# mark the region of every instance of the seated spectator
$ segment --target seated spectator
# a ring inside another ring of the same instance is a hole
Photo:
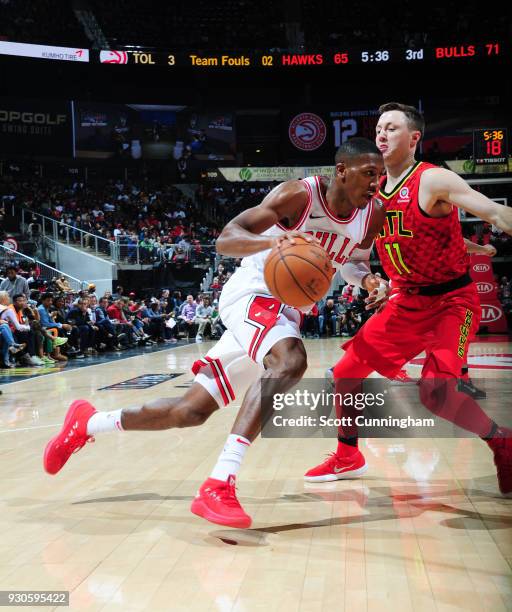
[[[95,317],[96,325],[102,330],[106,330],[109,341],[108,345],[110,345],[110,339],[112,348],[117,351],[122,350],[121,342],[127,338],[127,333],[122,331],[122,325],[114,323],[109,316],[107,310],[109,306],[108,298],[103,296],[95,307]],[[112,337],[108,337],[111,333]]]
[[[23,345],[24,349],[19,352],[19,357],[22,364],[30,366],[44,365],[46,363],[37,357],[38,345],[39,338],[36,336],[36,332],[32,328],[29,320],[26,316],[23,308],[16,310],[9,297],[7,291],[0,291],[0,318],[8,324],[14,340],[16,344]],[[22,294],[16,294],[16,303],[26,303],[26,297]]]
[[[86,355],[93,355],[97,354],[96,346],[96,335],[99,330],[91,321],[87,311],[88,304],[86,299],[80,298],[79,299],[75,306],[74,304],[67,314],[67,322],[77,326],[80,336],[80,350]]]
[[[126,333],[127,345],[129,348],[133,348],[137,345],[134,328],[132,322],[127,320],[123,310],[123,301],[121,297],[118,297],[107,309],[108,316],[114,325],[120,325],[120,333]],[[118,287],[118,290],[123,290],[123,287]]]
[[[21,352],[26,348],[25,344],[16,342],[7,320],[0,318],[0,348],[2,359],[2,368],[12,368],[16,366],[16,362],[14,358],[15,355]],[[0,314],[2,311],[3,306],[0,306]]]
[[[204,295],[202,303],[198,305],[196,309],[194,321],[198,326],[195,340],[202,343],[205,332],[207,326],[211,327],[210,328],[210,334],[211,332],[211,328],[213,308],[210,304],[210,298]]]
[[[180,327],[185,332],[189,339],[196,326],[195,319],[197,304],[194,300],[193,296],[188,294],[185,302],[181,306],[178,318],[181,322]]]
[[[66,278],[63,274],[61,277],[60,277],[55,280],[55,284],[59,292],[64,293],[70,293],[73,291]]]
[[[302,325],[302,330],[305,337],[320,338],[319,315],[319,310],[317,304],[313,304],[310,310],[305,314]]]
[[[79,359],[83,359],[84,355],[80,350],[80,335],[77,326],[66,322],[67,310],[64,297],[61,293],[53,298],[53,303],[50,308],[50,312],[55,322],[61,324],[60,329],[58,327],[59,335],[68,337],[68,342],[65,346],[64,349],[68,358]]]
[[[13,265],[8,265],[6,268],[6,277],[0,284],[0,291],[7,291],[12,302],[12,300],[14,295],[19,294],[24,294],[28,300],[29,299],[30,293],[30,288],[27,280],[17,273],[17,267]]]
[[[148,332],[152,339],[159,343],[165,342],[166,338],[165,329],[166,331],[165,321],[171,315],[166,315],[162,313],[159,300],[156,298],[151,298],[146,301],[141,314],[143,320],[147,326]]]
[[[67,359],[60,351],[60,346],[67,343],[68,339],[63,337],[58,336],[59,329],[63,329],[66,331],[71,331],[71,326],[65,323],[63,324],[56,322],[50,311],[53,299],[53,295],[50,293],[44,293],[41,297],[40,304],[38,308],[40,323],[43,331],[51,332],[50,336],[45,334],[47,341],[47,345],[52,358],[57,361],[67,361]]]
[[[333,299],[327,299],[322,313],[323,317],[324,325],[324,329],[320,330],[322,334],[327,332],[329,330],[331,336],[337,336],[337,330],[338,312],[335,304]]]

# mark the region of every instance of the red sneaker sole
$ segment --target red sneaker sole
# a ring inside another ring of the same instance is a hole
[[[215,513],[206,506],[201,499],[193,499],[190,509],[192,513],[205,519],[213,523],[225,526],[237,528],[249,528],[252,523],[252,519],[249,517],[244,517],[236,518],[228,517]]]
[[[305,475],[303,479],[307,482],[330,482],[338,480],[349,479],[357,478],[365,473],[368,469],[368,465],[366,464],[357,469],[346,471],[339,473],[334,473],[316,476],[311,476]]]
[[[62,433],[69,425],[72,420],[72,416],[79,404],[83,403],[87,403],[93,408],[94,408],[91,403],[84,400],[76,400],[72,402],[68,410],[62,427],[58,434],[51,439],[46,445],[43,458],[43,462],[44,468],[47,473],[51,475],[55,475],[64,467],[65,462],[61,467],[55,471],[49,471],[47,463],[48,456],[51,447],[54,442]]]

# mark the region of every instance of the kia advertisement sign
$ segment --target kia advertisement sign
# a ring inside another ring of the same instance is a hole
[[[485,282],[476,282],[478,294],[479,293],[480,293],[484,294],[492,292],[495,288],[493,283]]]
[[[488,272],[492,269],[491,268],[489,264],[485,264],[480,263],[473,265],[473,268],[474,272],[479,273],[484,273]]]
[[[497,287],[494,277],[492,264],[492,260],[488,256],[475,254],[470,256],[470,269],[471,277],[475,281],[480,301],[481,311],[480,332],[502,333],[507,331],[507,323],[500,303],[498,298]]]
[[[501,308],[495,305],[491,304],[481,304],[482,313],[482,317],[481,322],[483,324],[492,323],[499,320],[503,316],[503,312]]]

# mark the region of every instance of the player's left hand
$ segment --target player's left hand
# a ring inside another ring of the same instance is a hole
[[[368,297],[365,299],[366,305],[365,310],[374,310],[378,313],[384,308],[388,301],[391,289],[388,282],[376,275],[373,275],[378,282],[377,287],[374,279],[371,280],[374,287],[369,293]]]
[[[492,258],[493,257],[497,254],[497,250],[494,246],[490,244],[487,244],[482,247],[485,252],[483,254]]]

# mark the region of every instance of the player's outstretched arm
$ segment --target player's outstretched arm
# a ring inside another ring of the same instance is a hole
[[[299,218],[308,202],[308,193],[303,181],[293,180],[280,184],[269,193],[258,206],[243,211],[226,225],[216,242],[216,249],[219,254],[234,257],[244,257],[273,247],[276,242],[276,237],[260,235],[279,221],[286,219],[292,221]]]
[[[466,246],[468,253],[473,254],[478,254],[493,257],[497,254],[497,250],[494,246],[490,244],[484,245],[480,245],[473,242],[466,238],[464,238],[464,242]]]
[[[420,195],[420,200],[424,203],[422,207],[429,214],[438,202],[448,202],[494,225],[508,234],[512,234],[512,208],[497,203],[471,188],[462,178],[455,173],[445,169],[438,168],[425,171],[421,178]]]

